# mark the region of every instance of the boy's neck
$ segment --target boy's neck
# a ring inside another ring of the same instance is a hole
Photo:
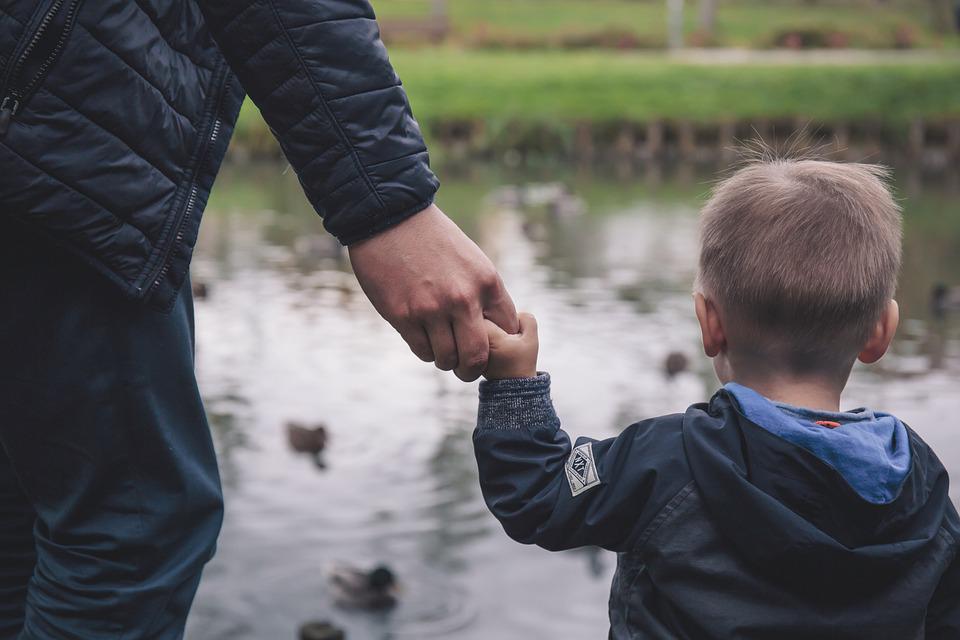
[[[836,412],[840,411],[840,399],[843,388],[819,379],[790,380],[766,377],[762,378],[755,378],[739,376],[734,376],[733,381],[750,388],[773,401],[794,406],[823,411]]]

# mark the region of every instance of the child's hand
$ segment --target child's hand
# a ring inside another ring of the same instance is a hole
[[[487,367],[483,375],[489,380],[536,377],[537,373],[537,360],[539,345],[536,319],[530,313],[521,313],[518,315],[520,327],[519,333],[514,335],[506,333],[490,320],[486,321],[490,349]]]

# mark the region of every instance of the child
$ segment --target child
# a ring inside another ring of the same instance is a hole
[[[551,406],[549,374],[537,372],[538,334],[533,316],[521,316],[521,333],[513,337],[490,325],[490,362],[483,381],[474,444],[486,503],[513,539],[557,550],[593,544],[620,553],[610,599],[611,638],[907,639],[960,638],[960,520],[948,496],[948,473],[922,439],[894,416],[863,408],[841,413],[839,400],[855,359],[872,364],[886,352],[898,324],[898,306],[892,298],[900,262],[901,219],[880,167],[819,161],[769,159],[750,164],[719,184],[703,210],[698,282],[693,299],[705,349],[723,386],[709,402],[690,406],[685,413],[649,419],[627,427],[618,437],[600,441],[580,437],[573,447]]]

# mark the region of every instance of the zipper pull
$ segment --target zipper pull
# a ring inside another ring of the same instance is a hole
[[[0,104],[0,140],[6,136],[11,121],[19,109],[20,105],[19,101],[12,96],[6,96]]]

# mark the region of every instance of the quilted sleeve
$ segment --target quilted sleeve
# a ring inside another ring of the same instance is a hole
[[[351,244],[382,231],[429,206],[439,185],[429,166],[427,150],[398,77],[390,63],[370,4],[365,0],[200,0],[200,4],[219,47],[278,139],[287,158],[295,170],[310,202],[324,219],[325,227],[344,244]]]

